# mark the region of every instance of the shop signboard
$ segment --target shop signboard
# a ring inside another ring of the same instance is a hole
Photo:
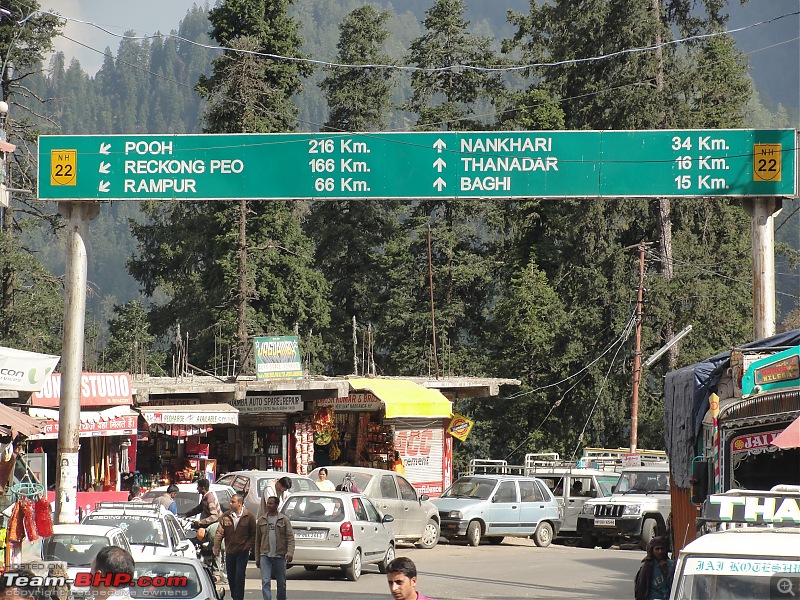
[[[463,442],[466,440],[475,422],[459,414],[454,414],[447,429],[447,433]]]
[[[94,421],[81,421],[79,431],[79,437],[106,437],[111,436],[134,435],[137,433],[137,416],[129,415],[104,420]],[[47,420],[43,434],[32,435],[29,439],[57,439],[59,432],[59,422],[55,420]]]
[[[249,395],[244,398],[234,400],[229,402],[230,405],[238,409],[240,413],[248,414],[281,413],[286,413],[299,412],[303,410],[303,404],[302,397],[298,394],[292,395]]]
[[[368,392],[354,392],[345,397],[325,398],[316,401],[317,407],[333,407],[335,411],[352,412],[368,412],[380,410],[383,406],[383,402],[373,394]]]
[[[412,419],[395,425],[395,447],[399,453],[404,464],[406,477],[415,488],[419,494],[426,494],[433,497],[439,496],[444,490],[445,479],[443,471],[444,435],[444,427],[442,422]]]
[[[281,379],[302,379],[303,373],[299,345],[299,338],[295,336],[272,336],[268,337],[256,337],[254,341],[257,381]]]
[[[132,389],[129,373],[94,373],[84,372],[81,376],[81,398],[80,403],[82,407],[94,406],[132,405]],[[47,379],[41,391],[33,393],[31,397],[31,405],[39,407],[59,407],[61,397],[61,373],[52,373]]]
[[[33,392],[39,392],[45,384],[46,378],[53,370],[61,358],[59,356],[47,355],[4,347],[0,347],[0,389]]]

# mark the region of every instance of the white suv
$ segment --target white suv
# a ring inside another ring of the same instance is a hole
[[[104,525],[115,525],[124,532],[133,551],[140,554],[144,553],[158,555],[196,557],[196,551],[191,541],[187,539],[181,526],[176,517],[159,503],[131,502],[101,502],[96,505],[96,509],[83,518],[81,524]]]
[[[671,508],[669,481],[669,466],[665,463],[646,466],[632,467],[624,469],[612,495],[605,498],[589,499],[583,506],[582,512],[578,515],[577,530],[582,539],[582,544],[587,547],[599,546],[608,547],[615,541],[627,539],[637,540],[642,549],[646,549],[651,539],[658,535],[666,535]]]

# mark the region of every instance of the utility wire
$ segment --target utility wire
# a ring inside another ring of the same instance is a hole
[[[380,69],[430,73],[465,70],[484,72],[510,72],[600,61],[619,56],[652,51],[657,49],[744,31],[778,21],[784,18],[800,14],[800,10],[766,20],[730,30],[695,35],[648,46],[626,49],[610,53],[584,58],[510,66],[482,67],[471,65],[452,65],[440,67],[419,67],[404,65],[338,63],[308,58],[290,57],[277,54],[231,48],[227,46],[200,43],[174,34],[159,34],[140,36],[131,36],[115,33],[97,24],[83,20],[64,16],[50,11],[38,10],[18,23],[22,25],[35,14],[44,14],[51,15],[63,20],[89,25],[117,38],[129,40],[144,40],[160,38],[171,38],[206,49],[239,53],[292,62],[305,63],[332,68],[369,69]]]

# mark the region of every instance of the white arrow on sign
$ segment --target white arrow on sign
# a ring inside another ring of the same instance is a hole
[[[104,174],[108,174],[109,172],[110,167],[110,163],[105,162],[101,162],[99,168],[99,172]]]
[[[99,182],[98,191],[102,192],[106,193],[110,191],[109,190],[110,182],[109,182],[102,180]]]
[[[104,154],[106,155],[110,154],[111,144],[105,143],[106,142],[101,142],[100,149],[100,154]]]
[[[440,157],[433,163],[433,166],[437,168],[439,173],[441,173],[443,169],[447,167],[447,163]]]
[[[437,188],[437,191],[441,192],[442,188],[446,187],[446,183],[440,176],[435,182],[434,180],[433,186]]]
[[[440,153],[445,149],[447,148],[446,142],[445,142],[441,139],[437,139],[437,140],[433,145],[434,148]]]

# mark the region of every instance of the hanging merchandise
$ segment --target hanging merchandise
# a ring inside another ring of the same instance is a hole
[[[295,448],[296,452],[295,456],[297,473],[301,475],[307,475],[310,463],[313,458],[314,435],[314,426],[308,421],[295,423]]]
[[[35,516],[35,523],[36,529],[41,537],[46,538],[53,535],[53,524],[50,504],[45,496],[38,498],[35,502],[34,510]]]
[[[25,537],[24,512],[22,504],[22,500],[18,500],[14,505],[8,521],[7,530],[8,528],[7,539],[10,542],[21,542]]]
[[[315,410],[313,418],[314,430],[314,442],[318,445],[323,446],[327,445],[332,441],[335,428],[334,410],[333,407],[320,407]]]
[[[35,524],[33,504],[26,497],[21,501],[23,504],[23,521],[27,538],[31,542],[38,540],[38,537]]]
[[[13,443],[10,442],[0,447],[0,488],[5,488],[11,477],[18,454],[14,447]]]

